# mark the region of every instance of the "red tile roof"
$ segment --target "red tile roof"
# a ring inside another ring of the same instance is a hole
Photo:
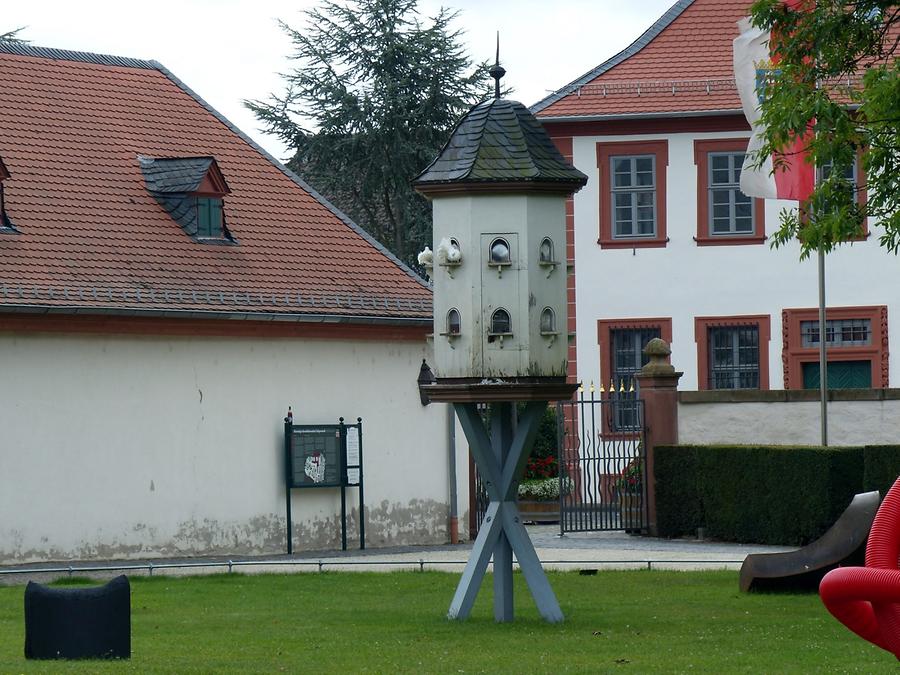
[[[11,175],[3,183],[7,212],[18,233],[0,233],[0,311],[41,307],[51,311],[192,312],[214,315],[271,315],[275,318],[334,315],[374,320],[431,320],[431,292],[421,280],[307,186],[244,136],[158,63],[5,44],[0,46],[0,157]],[[162,157],[214,156],[231,191],[224,199],[226,224],[239,245],[204,244],[193,241],[148,192],[137,156]]]
[[[622,52],[532,107],[539,118],[590,117],[698,112],[740,111],[740,103],[733,76],[732,41],[739,34],[736,22],[749,14],[750,0],[679,0],[634,43]]]

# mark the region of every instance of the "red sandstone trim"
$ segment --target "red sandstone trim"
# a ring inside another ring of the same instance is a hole
[[[888,317],[886,306],[859,306],[852,307],[826,308],[826,319],[870,319],[872,333],[871,344],[866,346],[828,347],[826,359],[830,362],[869,360],[871,364],[871,380],[873,388],[889,388],[889,378]],[[802,364],[819,362],[819,348],[803,348],[800,327],[801,321],[818,321],[818,308],[803,308],[801,309],[785,309],[782,313],[783,360],[785,389],[803,389]]]
[[[771,334],[771,320],[769,315],[747,315],[743,316],[709,317],[695,317],[695,339],[697,346],[698,390],[709,390],[709,354],[708,333],[710,327],[756,326],[759,332],[759,390],[768,390],[770,386],[769,345]]]
[[[695,240],[699,246],[762,244],[765,240],[765,199],[754,199],[754,231],[752,235],[710,235],[709,208],[709,170],[708,155],[712,152],[729,152],[746,151],[749,141],[746,137],[733,139],[694,140],[694,163],[697,167],[697,233]]]
[[[668,140],[658,140],[657,141],[621,142],[605,142],[597,143],[596,150],[600,181],[600,205],[599,224],[600,230],[598,242],[602,248],[654,248],[665,247],[667,242],[666,211],[666,178],[668,163]],[[649,154],[655,155],[656,195],[656,233],[655,237],[633,238],[614,238],[612,218],[612,183],[610,173],[610,159],[615,156]]]

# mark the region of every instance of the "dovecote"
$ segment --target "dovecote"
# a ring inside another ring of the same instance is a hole
[[[458,124],[440,154],[414,181],[414,187],[433,202],[434,262],[431,271],[434,287],[434,369],[438,382],[522,381],[564,380],[568,366],[566,269],[556,257],[565,250],[565,199],[584,185],[588,178],[566,162],[534,116],[521,103],[497,98],[474,107]]]

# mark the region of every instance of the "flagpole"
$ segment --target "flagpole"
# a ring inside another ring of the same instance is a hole
[[[820,386],[821,446],[828,447],[827,427],[827,379],[826,328],[825,274],[825,257],[824,248],[821,244],[818,248],[818,279],[819,301],[819,362]]]

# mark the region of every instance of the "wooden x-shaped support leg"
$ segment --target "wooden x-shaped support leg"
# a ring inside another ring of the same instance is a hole
[[[505,402],[492,405],[490,438],[474,403],[456,403],[455,408],[490,499],[478,536],[448,612],[450,619],[466,619],[470,613],[492,554],[494,561],[494,611],[496,622],[508,622],[514,619],[512,572],[512,556],[514,552],[541,616],[549,622],[561,622],[564,617],[529,537],[521,521],[516,501],[518,487],[526,466],[530,449],[548,402],[528,402],[523,415],[514,430],[514,403]]]

